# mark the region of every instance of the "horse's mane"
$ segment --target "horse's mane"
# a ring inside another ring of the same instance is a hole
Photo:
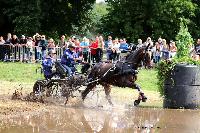
[[[139,53],[143,52],[146,48],[147,47],[142,47],[138,49],[137,50],[130,53],[126,56],[126,59],[127,61],[136,57],[136,55],[137,57]]]

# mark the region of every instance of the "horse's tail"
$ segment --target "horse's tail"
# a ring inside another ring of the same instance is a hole
[[[89,68],[93,66],[89,63],[86,63],[82,66],[81,71],[82,74],[88,73]]]

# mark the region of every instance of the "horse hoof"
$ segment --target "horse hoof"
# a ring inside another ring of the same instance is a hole
[[[140,102],[140,100],[135,100],[134,102],[134,106],[138,106]]]
[[[142,99],[142,102],[146,102],[147,101],[147,97],[144,96]]]

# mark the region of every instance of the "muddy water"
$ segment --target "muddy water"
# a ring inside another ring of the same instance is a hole
[[[107,109],[99,108],[81,108],[59,107],[53,107],[50,111],[28,114],[6,119],[0,122],[0,133],[67,133],[94,132],[109,133],[116,132],[145,133],[153,132],[166,133],[179,133],[177,132],[185,133],[200,132],[200,111],[196,110],[169,110],[159,109],[135,108],[127,109],[111,108]]]

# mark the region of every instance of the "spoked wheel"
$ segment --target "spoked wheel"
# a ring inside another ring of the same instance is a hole
[[[134,102],[134,106],[138,106],[140,104],[140,100],[135,100]]]
[[[68,97],[72,92],[72,90],[68,83],[68,81],[64,79],[54,79],[50,81],[47,85],[47,89],[46,93],[47,97],[51,96],[56,97]]]
[[[33,93],[37,95],[41,95],[41,93],[43,93],[45,91],[47,83],[47,80],[37,80],[34,85],[33,88]]]

